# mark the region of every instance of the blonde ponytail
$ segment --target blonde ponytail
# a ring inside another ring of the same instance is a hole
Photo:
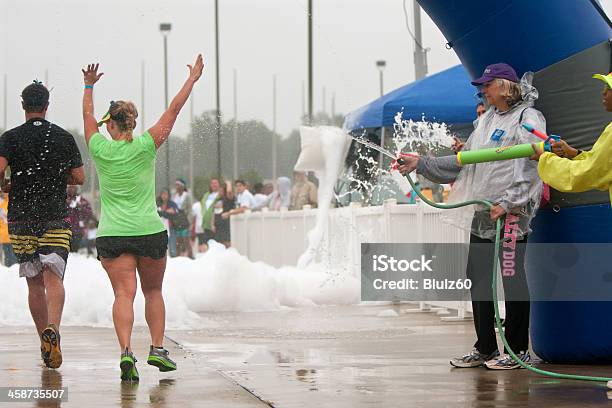
[[[132,102],[118,101],[113,103],[109,111],[111,117],[115,122],[122,133],[127,133],[126,141],[130,142],[133,141],[132,132],[136,125],[136,121],[138,114],[136,107]]]

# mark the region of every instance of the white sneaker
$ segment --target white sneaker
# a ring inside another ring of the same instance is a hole
[[[486,362],[495,358],[499,356],[499,352],[500,351],[496,350],[489,355],[482,354],[475,348],[469,353],[460,357],[451,359],[450,364],[455,367],[462,368],[467,368],[478,367],[483,366]]]
[[[503,370],[520,369],[525,367],[516,361],[509,355],[503,355],[497,358],[486,362],[485,365],[488,369],[497,370]],[[520,351],[517,355],[521,361],[527,365],[531,365],[531,360],[529,352]]]

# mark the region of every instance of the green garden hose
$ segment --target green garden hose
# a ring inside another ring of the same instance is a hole
[[[493,274],[492,285],[493,302],[495,314],[495,321],[503,344],[509,355],[521,366],[535,373],[546,376],[562,379],[602,382],[608,383],[612,378],[577,375],[557,373],[539,369],[523,362],[515,353],[508,344],[500,318],[497,294],[497,267],[499,253],[502,219],[501,217],[496,220],[496,235],[492,274]],[[470,205],[483,205],[490,209],[494,206],[491,202],[484,200],[472,200],[454,204],[441,204],[433,202],[423,195],[420,189],[416,188],[415,183],[408,175],[407,178],[412,188],[424,202],[433,207],[441,209],[454,209]],[[611,384],[608,384],[609,389]]]

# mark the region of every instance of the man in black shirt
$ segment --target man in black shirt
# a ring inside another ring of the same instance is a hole
[[[42,83],[35,81],[24,89],[21,96],[26,121],[23,125],[7,131],[0,138],[0,179],[4,179],[5,170],[10,166],[10,186],[11,201],[9,201],[8,220],[10,239],[20,265],[20,277],[26,277],[29,291],[28,301],[31,313],[41,340],[41,355],[46,365],[51,368],[58,368],[62,363],[59,329],[64,302],[63,280],[70,244],[71,231],[67,222],[66,195],[67,184],[83,184],[85,178],[81,156],[73,137],[63,129],[45,120],[49,99],[49,92]]]

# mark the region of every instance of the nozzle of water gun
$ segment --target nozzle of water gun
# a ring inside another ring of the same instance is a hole
[[[551,141],[557,142],[562,139],[557,135],[550,135],[545,141],[545,148],[544,146],[545,151],[547,151],[552,152],[552,148]]]
[[[403,165],[406,163],[404,159],[404,157],[420,157],[416,154],[410,153],[400,153],[400,156],[391,163],[391,168],[395,170],[396,168],[397,170],[398,166]]]
[[[542,132],[534,128],[532,125],[526,123],[521,126],[531,133],[543,140],[546,141],[549,139],[549,136]]]

